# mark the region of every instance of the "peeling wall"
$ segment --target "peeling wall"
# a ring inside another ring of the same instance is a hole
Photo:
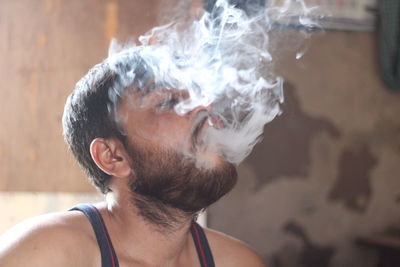
[[[385,89],[378,76],[375,41],[375,35],[363,33],[339,33],[329,32],[321,36],[317,35],[312,38],[309,49],[302,60],[297,62],[288,57],[279,68],[286,80],[284,113],[265,128],[264,140],[239,168],[240,182],[232,193],[209,210],[209,225],[248,242],[262,254],[272,267],[306,266],[353,267],[373,267],[376,261],[376,254],[355,245],[353,239],[358,236],[383,231],[393,225],[399,225],[400,185],[400,96]],[[110,39],[114,36],[124,40],[135,38],[156,24],[162,4],[172,1],[142,0],[87,0],[83,1],[41,0],[0,1],[0,90],[3,100],[0,106],[0,191],[23,191],[90,192],[94,191],[66,149],[61,134],[61,118],[65,100],[77,81],[87,70],[106,56]]]
[[[299,63],[288,57],[283,59],[278,71],[285,77],[285,102],[282,115],[265,127],[264,140],[258,145],[250,156],[239,168],[240,182],[231,194],[209,209],[209,225],[246,241],[262,254],[271,267],[311,266],[316,267],[376,267],[377,255],[374,251],[355,245],[354,238],[382,232],[393,226],[400,227],[399,199],[400,191],[400,94],[393,93],[386,89],[380,80],[377,62],[375,34],[365,33],[349,33],[329,32],[313,37],[304,58]]]

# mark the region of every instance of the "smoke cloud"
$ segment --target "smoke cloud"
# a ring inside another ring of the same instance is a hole
[[[185,155],[196,160],[199,167],[206,167],[202,154],[211,151],[223,157],[230,162],[238,164],[249,154],[256,143],[260,141],[264,125],[280,114],[280,105],[283,101],[283,79],[274,73],[273,66],[276,60],[274,53],[277,49],[275,40],[272,39],[274,31],[291,28],[300,28],[306,34],[317,26],[308,16],[314,9],[305,5],[303,1],[292,0],[274,1],[238,1],[219,0],[206,2],[204,12],[197,19],[186,15],[188,10],[180,17],[165,25],[154,28],[145,35],[139,38],[140,44],[119,46],[115,41],[111,44],[108,61],[113,70],[119,74],[118,84],[110,92],[110,99],[115,102],[123,93],[123,89],[132,85],[149,90],[165,89],[187,91],[188,97],[174,104],[174,111],[181,116],[200,106],[209,107],[207,111],[199,112],[190,137],[196,149],[192,151],[181,150]],[[301,50],[296,56],[301,57]]]

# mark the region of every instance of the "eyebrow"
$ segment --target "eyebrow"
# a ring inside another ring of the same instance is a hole
[[[160,82],[154,83],[156,82],[152,82],[147,85],[143,87],[138,90],[141,94],[140,93],[140,98],[143,98],[147,96],[151,93],[157,91],[158,89],[162,90],[160,89],[174,90],[172,89],[168,89],[172,87],[168,84],[164,82]]]

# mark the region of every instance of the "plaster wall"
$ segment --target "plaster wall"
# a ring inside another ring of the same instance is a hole
[[[261,253],[272,267],[304,266],[355,267],[373,267],[376,261],[376,253],[354,244],[354,237],[385,231],[393,226],[399,226],[400,184],[400,104],[400,95],[389,92],[380,81],[377,60],[375,35],[368,33],[349,33],[329,32],[323,35],[314,35],[304,59],[297,61],[283,54],[278,69],[285,79],[285,101],[283,114],[265,127],[264,140],[239,168],[240,179],[238,185],[232,193],[209,209],[209,225],[246,241]],[[110,39],[115,36],[123,40],[134,39],[156,24],[164,2],[153,0],[120,1],[112,0],[95,0],[75,1],[45,0],[39,1],[15,0],[0,2],[0,90],[3,101],[0,106],[0,188],[2,201],[13,202],[7,192],[64,192],[85,193],[94,191],[67,150],[61,135],[61,118],[65,100],[77,81],[91,67],[106,57]],[[28,208],[7,209],[17,213],[14,218],[22,218],[21,213],[30,214]],[[44,194],[43,203],[52,203],[53,196]],[[76,203],[83,198],[77,193]],[[68,196],[68,203],[75,202]]]
[[[264,140],[255,149],[248,159],[239,167],[240,179],[239,184],[231,194],[209,209],[209,225],[246,241],[260,252],[273,267],[309,266],[322,267],[374,267],[378,258],[376,252],[355,244],[355,238],[377,233],[382,233],[400,227],[400,117],[400,95],[389,91],[380,80],[376,52],[376,35],[371,33],[352,33],[328,32],[322,35],[314,35],[303,59],[297,62],[289,57],[283,57],[278,69],[285,79],[285,102],[282,115],[265,127]]]

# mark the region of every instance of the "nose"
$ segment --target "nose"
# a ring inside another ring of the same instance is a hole
[[[201,118],[205,119],[208,123],[208,125],[216,129],[221,129],[225,128],[225,124],[221,117],[217,115],[212,112],[213,106],[214,105],[210,104],[206,106],[198,106],[191,111],[190,112],[191,116],[195,118],[201,117]],[[203,114],[199,115],[201,114],[199,113],[205,113]]]
[[[206,111],[207,113],[211,113],[212,108],[212,104],[210,104],[206,106],[202,105],[197,106],[188,113],[194,114],[198,114],[197,113]]]
[[[191,110],[189,113],[193,114],[197,114],[197,113],[206,111],[208,114],[211,110],[211,105],[207,105],[209,106],[198,106]]]
[[[211,109],[211,105],[203,106],[205,105],[199,105],[187,112],[186,115],[190,121],[191,121],[196,125],[202,125],[211,115],[210,111]]]

